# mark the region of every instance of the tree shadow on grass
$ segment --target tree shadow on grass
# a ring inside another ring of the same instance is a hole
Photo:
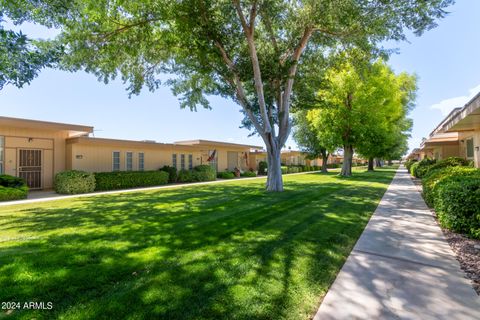
[[[53,301],[54,309],[50,311],[15,311],[12,318],[87,318],[240,319],[305,318],[312,314],[319,298],[332,282],[386,188],[385,184],[367,181],[359,186],[333,181],[319,183],[306,176],[287,182],[286,192],[279,194],[262,192],[263,183],[245,185],[240,183],[186,189],[172,189],[153,192],[79,198],[66,206],[39,206],[13,214],[1,222],[0,230],[15,230],[20,234],[35,234],[39,239],[10,243],[0,248],[0,301]]]

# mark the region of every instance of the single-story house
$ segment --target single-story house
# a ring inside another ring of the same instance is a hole
[[[475,167],[480,168],[480,93],[479,93],[474,97],[462,108],[456,111],[448,120],[443,123],[439,131],[446,133],[457,133],[459,141],[459,155],[468,160],[473,160]]]
[[[449,157],[461,157],[468,160],[472,160],[475,167],[480,168],[480,92],[463,107],[453,109],[447,116],[430,134],[428,138],[426,138],[422,141],[420,149],[414,149],[406,159],[415,159],[419,160],[425,158],[443,159]]]
[[[406,160],[417,160],[417,161],[422,159],[421,157],[421,153],[420,148],[414,148],[410,153],[410,154],[406,156]]]
[[[430,133],[428,138],[423,139],[420,146],[421,158],[422,159],[426,157],[435,159],[439,160],[444,159],[450,157],[460,157],[460,147],[459,136],[458,132],[449,132],[447,133],[442,131],[443,126],[453,118],[461,108],[455,108],[440,122],[434,130]]]
[[[439,160],[444,159],[450,157],[460,157],[459,136],[458,132],[451,132],[449,133],[441,133],[431,134],[429,138],[422,141],[420,149],[427,157]]]
[[[45,189],[52,188],[54,175],[59,172],[72,169],[92,172],[156,170],[165,165],[173,166],[179,169],[188,169],[201,164],[207,164],[215,167],[217,171],[232,170],[236,167],[242,170],[247,170],[251,167],[249,154],[251,149],[260,150],[262,147],[224,142],[203,140],[180,141],[173,143],[160,143],[153,141],[136,141],[98,138],[89,136],[93,131],[93,127],[87,126],[4,117],[0,117],[0,174],[3,173],[24,178],[31,189]]]

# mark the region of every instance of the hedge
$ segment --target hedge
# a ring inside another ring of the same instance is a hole
[[[260,161],[258,164],[258,175],[266,175],[267,173],[267,171],[268,165],[266,161]]]
[[[434,164],[430,165],[426,168],[426,171],[423,177],[426,177],[431,173],[436,170],[442,169],[447,167],[468,166],[469,166],[470,162],[469,161],[462,158],[456,157],[450,157],[439,161]]]
[[[245,177],[255,177],[258,175],[253,171],[246,171],[240,174],[242,175],[240,176]]]
[[[235,178],[235,174],[233,172],[225,171],[223,172],[219,172],[217,175],[218,178],[223,179],[231,179]]]
[[[410,169],[410,173],[415,177],[421,179],[427,172],[429,167],[437,162],[435,161],[437,160],[431,159],[426,158],[422,160],[413,164]]]
[[[405,166],[409,173],[410,171],[411,173],[410,169],[411,171],[411,166],[415,163],[419,161],[415,159],[409,159],[411,160],[407,160],[405,163]]]
[[[430,207],[434,207],[435,203],[435,199],[438,197],[436,193],[437,191],[437,185],[444,179],[448,177],[456,175],[459,176],[475,176],[480,175],[479,170],[474,168],[464,167],[448,167],[432,171],[422,179],[422,184],[423,194],[425,201]]]
[[[167,172],[161,171],[124,171],[120,172],[105,172],[95,173],[96,186],[95,190],[99,191],[102,190],[111,190],[132,188],[139,187],[154,186],[163,185],[168,183],[169,175]]]
[[[209,165],[199,165],[193,168],[193,177],[194,181],[202,182],[203,181],[212,181],[216,180],[216,172],[214,168],[213,168]]]
[[[178,182],[195,182],[212,181],[216,180],[216,174],[215,169],[208,165],[200,165],[193,168],[193,170],[182,170],[178,172]]]
[[[95,189],[96,183],[94,174],[82,171],[72,170],[64,171],[56,174],[54,181],[54,189],[57,193],[62,194],[77,194],[93,192]]]
[[[170,183],[174,183],[177,181],[178,175],[177,170],[175,167],[166,165],[159,169],[161,171],[167,172],[169,175],[168,182]]]
[[[437,186],[437,196],[435,199],[435,210],[441,225],[446,228],[450,229],[454,231],[464,233],[472,237],[480,239],[480,174],[468,176],[462,175],[454,175],[444,178]]]
[[[9,175],[0,175],[0,201],[6,201],[23,199],[27,198],[28,192],[28,188],[24,180],[18,177],[14,177]]]
[[[192,172],[191,170],[187,170],[183,169],[178,172],[177,181],[183,183],[190,182],[194,182]]]

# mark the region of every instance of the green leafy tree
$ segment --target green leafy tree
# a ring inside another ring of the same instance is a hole
[[[31,40],[25,35],[20,32],[15,32],[11,30],[6,30],[1,24],[1,13],[0,16],[0,91],[6,85],[10,84],[20,88],[29,83],[36,77],[41,69],[45,67],[51,67],[55,65],[61,53],[61,47],[53,46],[49,42]]]
[[[41,1],[39,0],[24,1],[16,0],[0,1],[0,90],[6,85],[13,85],[20,88],[30,83],[44,67],[56,67],[63,52],[63,46],[59,43],[55,41],[47,41],[36,39],[30,39],[25,34],[5,28],[6,24],[6,18],[9,18],[11,22],[17,25],[27,21],[40,23],[48,27],[54,27],[60,19],[66,19],[68,11],[72,3],[66,1],[56,0]]]
[[[64,2],[68,14],[61,12],[55,20],[61,25],[62,33],[60,38],[69,50],[63,65],[72,70],[82,69],[97,75],[100,80],[107,82],[120,75],[127,84],[129,92],[137,95],[144,86],[153,91],[161,84],[160,72],[170,77],[166,82],[179,97],[181,106],[194,110],[199,106],[210,108],[207,95],[219,95],[237,102],[246,118],[244,124],[261,136],[266,146],[269,166],[266,190],[283,191],[280,158],[280,153],[291,131],[291,103],[298,75],[306,75],[331,52],[348,45],[354,45],[371,52],[379,42],[390,39],[405,40],[404,29],[409,29],[418,35],[436,25],[435,20],[445,16],[445,9],[454,0],[433,0],[420,2],[416,0],[307,0],[297,1],[275,0],[187,0],[179,1],[163,0],[123,1],[89,0],[67,1],[56,0],[57,4]],[[31,4],[39,4],[42,0],[25,0]]]
[[[387,156],[399,139],[406,140],[407,136],[405,132],[411,129],[405,125],[409,123],[406,119],[407,112],[412,108],[416,87],[416,78],[406,74],[396,75],[381,59],[372,64],[354,64],[348,59],[338,66],[327,71],[325,78],[325,85],[318,93],[318,109],[309,111],[307,118],[317,131],[320,140],[329,142],[331,146],[343,147],[344,153],[344,159],[341,172],[342,176],[350,176],[354,150],[369,159],[369,167],[373,170],[373,158],[382,158]]]
[[[361,94],[364,100],[358,102],[364,105],[362,119],[362,124],[366,126],[361,138],[356,145],[356,151],[369,160],[368,170],[373,170],[373,166],[374,158],[378,159],[377,163],[380,163],[380,159],[391,159],[395,152],[401,152],[401,147],[406,145],[412,125],[412,121],[406,117],[413,108],[417,90],[416,81],[416,77],[403,73],[396,75],[383,61],[378,61],[368,70],[369,76],[364,77],[363,91],[367,94]]]
[[[307,159],[312,159],[322,158],[322,172],[328,172],[327,165],[328,159],[332,149],[328,149],[330,146],[326,146],[319,140],[317,132],[308,120],[307,117],[307,110],[302,110],[295,113],[293,122],[294,126],[293,131],[293,136],[298,145],[301,150],[307,154]]]

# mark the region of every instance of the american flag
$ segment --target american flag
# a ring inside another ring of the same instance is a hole
[[[216,152],[216,148],[212,153],[207,160],[209,162],[213,161],[214,159],[215,161]]]

